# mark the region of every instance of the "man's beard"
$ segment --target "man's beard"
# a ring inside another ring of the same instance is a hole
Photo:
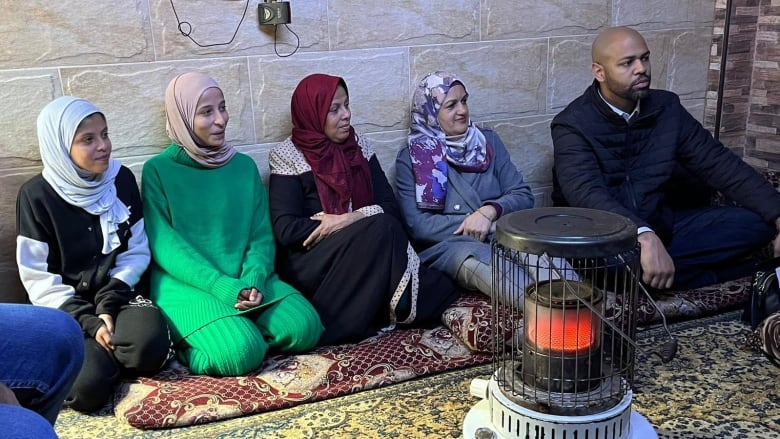
[[[646,97],[649,93],[649,88],[646,88],[642,89],[631,89],[628,94],[629,94],[630,99],[634,101],[637,101]]]
[[[641,75],[643,76],[632,84],[628,91],[628,96],[627,97],[634,101],[637,101],[645,97],[649,94],[649,85],[652,78],[648,75]],[[648,87],[639,89],[634,86],[641,82],[643,82],[646,80]]]

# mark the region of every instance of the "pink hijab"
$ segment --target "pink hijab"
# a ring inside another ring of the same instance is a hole
[[[199,140],[192,130],[198,102],[203,93],[210,88],[220,88],[216,81],[207,75],[197,72],[189,72],[177,76],[171,80],[166,89],[165,106],[167,122],[166,129],[168,135],[172,141],[184,149],[191,158],[204,167],[213,168],[219,167],[228,162],[236,153],[235,149],[226,142],[216,149],[201,145]]]

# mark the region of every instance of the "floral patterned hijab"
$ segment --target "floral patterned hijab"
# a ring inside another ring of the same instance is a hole
[[[439,71],[428,74],[422,79],[413,95],[410,132],[408,136],[409,150],[417,188],[416,199],[418,209],[443,210],[446,198],[449,166],[453,167],[460,172],[484,172],[489,166],[492,152],[481,130],[470,121],[466,133],[461,136],[450,138],[443,132],[438,121],[438,114],[449,90],[455,85],[460,84],[465,88],[465,84],[455,74]]]

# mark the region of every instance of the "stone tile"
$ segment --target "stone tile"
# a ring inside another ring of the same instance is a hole
[[[535,198],[534,207],[552,207],[553,203],[551,197],[553,189],[552,185],[547,186],[532,187],[532,192]]]
[[[472,119],[479,121],[506,119],[545,113],[546,102],[547,40],[526,40],[524,41],[506,41],[468,44],[410,47],[412,90],[416,88],[421,78],[429,72],[437,70],[446,70],[457,74],[463,79],[469,92],[469,105]]]
[[[261,175],[264,184],[267,189],[270,175],[269,159],[268,158],[270,150],[277,144],[275,143],[264,143],[260,144],[244,145],[237,147],[237,150],[251,157],[256,162],[258,170]]]
[[[3,1],[3,18],[0,27],[0,39],[3,43],[3,49],[0,53],[0,68],[18,68],[151,61],[154,57],[147,1],[123,2],[83,2],[80,6],[68,1],[55,2],[36,0],[23,1]]]
[[[581,37],[550,38],[549,74],[547,92],[547,113],[556,113],[560,111],[573,100],[578,97],[589,87],[593,80],[591,65],[591,47],[594,36]]]
[[[780,119],[779,115],[766,114],[750,114],[748,118],[748,130],[757,133],[772,134],[776,134],[778,129],[778,122]]]
[[[756,137],[756,150],[758,151],[770,153],[774,154],[780,158],[780,140],[777,135],[776,128],[775,131],[771,133]]]
[[[223,89],[230,116],[227,132],[229,141],[235,144],[253,143],[255,138],[252,107],[250,99],[251,91],[245,57],[208,60],[96,66],[83,68],[62,69],[63,93],[80,96],[93,102],[106,114],[114,149],[114,157],[120,157],[157,153],[170,144],[165,128],[165,116],[164,109],[165,89],[169,81],[178,74],[190,71],[201,71],[214,77]]]
[[[723,114],[721,121],[721,135],[728,133],[730,134],[743,133],[746,127],[746,120],[744,115],[739,115]]]
[[[686,31],[670,37],[670,45],[672,49],[668,67],[667,88],[684,98],[703,98],[706,91],[706,83],[700,79],[706,76],[708,61],[706,54],[710,41],[710,30],[702,28],[690,31]]]
[[[150,0],[152,26],[157,57],[163,60],[195,58],[214,56],[228,56],[274,54],[274,26],[259,26],[257,2],[250,2],[242,23],[241,19],[246,2],[240,1],[174,1],[176,16],[169,0]],[[291,22],[288,27],[300,37],[300,51],[328,50],[328,37],[327,20],[322,19],[327,16],[327,0],[306,0],[306,2],[290,2],[291,12]],[[283,26],[276,28],[277,50],[282,55],[290,53],[296,48],[296,36]],[[176,14],[182,23],[182,28],[191,31],[190,35],[201,47],[179,32]],[[223,44],[231,41],[235,32],[235,37],[230,44]]]
[[[703,121],[704,107],[704,99],[686,99],[681,101],[683,107],[697,120],[701,123]]]
[[[710,35],[708,30],[702,29],[695,30],[676,30],[657,32],[649,31],[643,33],[651,53],[652,77],[652,88],[666,89],[675,92],[683,98],[703,98],[706,93],[706,82],[701,79],[706,77],[709,63],[709,55]]]
[[[607,0],[527,0],[522,2],[507,0],[483,0],[481,26],[482,40],[488,40],[518,38],[536,38],[550,36],[596,34],[601,30],[609,26],[611,13],[611,1]]]
[[[744,131],[733,133],[721,133],[719,140],[723,144],[733,150],[739,148],[745,147],[745,135]]]
[[[368,132],[395,130],[408,127],[410,95],[408,83],[409,73],[409,63],[406,49],[389,49],[348,51],[318,54],[300,54],[291,59],[281,59],[274,57],[257,57],[249,59],[249,67],[252,84],[252,100],[255,110],[255,127],[258,142],[282,141],[291,134],[290,102],[293,91],[302,79],[311,73],[326,73],[344,78],[351,96],[352,123],[359,131]]]
[[[20,302],[25,300],[26,294],[19,280],[15,254],[16,244],[16,200],[18,191],[22,184],[40,172],[40,167],[28,167],[28,168],[9,170],[0,170],[0,228],[0,302],[12,301]]]
[[[116,159],[126,167],[132,171],[134,175],[139,186],[139,188],[142,183],[142,174],[143,166],[146,161],[151,158],[157,154],[148,154],[144,155],[136,155],[132,156],[116,157]]]
[[[416,0],[398,0],[390,2],[381,0],[331,0],[328,4],[329,30],[331,41],[331,50],[404,46],[412,46],[420,44],[428,44],[477,41],[479,37],[478,23],[479,15],[479,0],[428,0],[423,2]]]
[[[521,173],[525,181],[535,187],[552,185],[553,148],[550,130],[551,115],[540,116],[485,123],[486,126],[494,130],[499,135],[510,154],[513,162]]]
[[[769,161],[749,156],[745,156],[747,157],[743,157],[743,160],[750,165],[758,169],[765,169],[769,168]]]
[[[639,29],[660,29],[697,27],[710,27],[714,19],[714,0],[690,0],[686,1],[670,0],[649,0],[645,1],[627,0],[614,0],[613,11],[614,23],[633,27]]]
[[[37,136],[37,117],[43,107],[53,99],[61,95],[61,88],[59,76],[56,70],[42,70],[0,71],[0,101],[11,104],[6,106],[4,117],[0,121],[0,130],[3,134],[0,138],[0,169],[7,169],[20,166],[40,165],[40,157]]]
[[[370,140],[371,145],[390,184],[395,190],[396,184],[396,167],[395,162],[398,152],[402,149],[407,147],[408,131],[406,130],[398,131],[391,131],[379,133],[370,133],[365,136]]]

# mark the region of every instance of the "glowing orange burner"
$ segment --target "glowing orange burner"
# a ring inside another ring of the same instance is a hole
[[[530,342],[539,349],[551,352],[571,353],[584,352],[596,343],[595,334],[598,330],[593,324],[599,320],[594,319],[591,312],[585,308],[578,310],[571,310],[565,313],[562,309],[548,308],[542,308],[536,316],[535,322],[527,329]]]
[[[588,389],[598,385],[601,369],[599,360],[601,352],[601,329],[599,316],[590,309],[600,310],[602,295],[600,291],[586,284],[576,281],[552,280],[530,285],[526,291],[524,310],[525,330],[523,354],[523,373],[525,382],[549,391],[564,392]]]

